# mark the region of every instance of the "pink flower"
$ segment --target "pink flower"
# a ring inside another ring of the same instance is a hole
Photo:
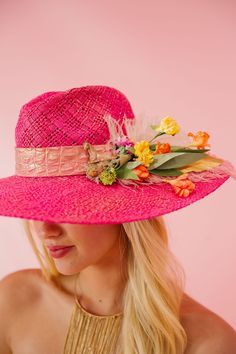
[[[120,146],[129,147],[133,146],[135,144],[126,136],[119,137],[121,136],[119,136],[114,142],[114,144],[120,147]]]

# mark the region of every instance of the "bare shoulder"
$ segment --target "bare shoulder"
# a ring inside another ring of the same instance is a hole
[[[9,274],[0,280],[0,319],[1,317],[0,326],[0,353],[9,354],[11,353],[11,341],[10,330],[12,325],[17,318],[21,318],[22,311],[30,308],[30,304],[38,299],[40,295],[40,288],[37,284],[36,277],[38,280],[40,276],[40,271],[35,269],[31,269],[27,270],[22,270],[15,272]]]
[[[43,277],[40,269],[24,269],[9,274],[0,280],[0,296],[1,302],[4,302],[6,306],[10,307],[14,313],[14,314],[22,308],[25,308],[25,306],[29,306],[33,301],[37,301],[41,295],[41,284],[43,280]]]
[[[188,340],[188,344],[186,349],[185,354],[231,354],[236,353],[236,332],[224,319],[192,298],[188,295],[184,293],[181,309],[181,322],[186,332]]]

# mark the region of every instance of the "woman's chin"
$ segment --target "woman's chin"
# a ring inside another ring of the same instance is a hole
[[[67,264],[60,261],[55,260],[55,265],[58,272],[62,275],[68,275],[66,276],[78,274],[78,273],[86,267],[82,266],[73,266],[67,263]]]

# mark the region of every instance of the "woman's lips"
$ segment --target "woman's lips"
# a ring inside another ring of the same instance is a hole
[[[60,258],[67,254],[74,246],[67,246],[65,247],[48,247],[50,254],[53,258]]]

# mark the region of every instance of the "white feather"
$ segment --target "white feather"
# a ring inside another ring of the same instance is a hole
[[[138,115],[133,119],[125,117],[124,118],[121,126],[111,115],[105,115],[104,118],[107,123],[110,135],[110,142],[113,143],[117,139],[125,136],[122,127],[124,126],[127,132],[127,137],[134,142],[138,142],[142,140],[150,141],[157,133],[151,128],[151,125],[159,125],[161,118],[147,116],[143,113]],[[158,141],[162,143],[169,143],[172,145],[179,145],[184,146],[189,144],[193,141],[187,136],[187,133],[181,128],[180,132],[174,136],[166,135],[167,134],[158,137]],[[156,139],[152,142],[156,143]]]

